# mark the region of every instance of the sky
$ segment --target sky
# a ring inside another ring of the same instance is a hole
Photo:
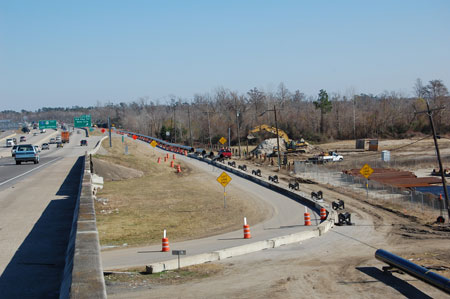
[[[424,83],[438,78],[450,86],[450,1],[393,1],[345,1],[242,1],[94,1],[20,1],[0,0],[0,110],[34,110],[43,107],[95,106],[99,104],[137,101],[141,96],[162,103],[176,97],[188,101],[197,93],[209,93],[221,87],[244,94],[254,87],[273,93],[282,81],[290,91],[299,90],[307,95],[316,97],[320,89],[342,94],[354,93],[379,94],[385,91],[393,91],[412,96],[415,80],[420,77]]]

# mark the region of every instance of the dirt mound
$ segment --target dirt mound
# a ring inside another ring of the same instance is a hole
[[[270,138],[272,139],[267,139],[260,143],[252,152],[259,155],[262,154],[270,154],[274,151],[272,150],[277,147],[277,138]],[[287,150],[285,148],[284,141],[282,140],[280,140],[280,146],[282,151],[283,151]]]
[[[93,158],[93,168],[95,173],[100,176],[104,178],[105,181],[115,181],[126,180],[126,179],[142,177],[144,173],[142,171],[131,168],[126,167],[109,162],[95,158]]]

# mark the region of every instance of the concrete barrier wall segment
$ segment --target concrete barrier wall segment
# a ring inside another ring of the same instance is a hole
[[[63,282],[60,289],[60,298],[106,298],[106,290],[100,256],[100,249],[95,215],[94,202],[91,189],[91,181],[90,162],[86,155],[84,157],[84,167],[82,174],[78,198],[75,209],[69,243],[66,253],[66,263],[64,273]]]

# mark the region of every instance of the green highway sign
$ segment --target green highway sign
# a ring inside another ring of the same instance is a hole
[[[79,117],[74,117],[74,127],[76,128],[87,127],[91,127],[91,116],[89,115],[83,115]]]
[[[39,123],[39,129],[57,129],[57,121],[55,120],[40,120]]]

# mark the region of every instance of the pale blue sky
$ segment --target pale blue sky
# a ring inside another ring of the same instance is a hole
[[[442,79],[446,85],[450,85],[450,1],[193,1],[22,1],[0,0],[0,110],[11,109],[16,110],[58,106],[69,107],[74,105],[89,106],[102,102],[129,102],[145,96],[163,102],[173,95],[189,100],[196,93],[204,93],[222,87],[243,93],[254,87],[274,92],[281,81],[292,91],[298,89],[308,95],[316,96],[319,89],[344,93],[351,89],[359,93],[378,94],[386,90],[412,95],[414,80],[419,77],[425,82],[434,79]]]

